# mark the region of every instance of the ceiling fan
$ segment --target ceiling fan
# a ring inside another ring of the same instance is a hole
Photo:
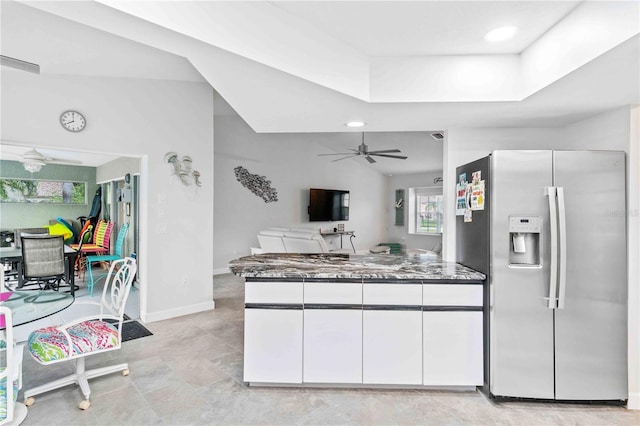
[[[64,164],[69,165],[76,164],[78,165],[83,163],[77,160],[57,158],[48,157],[44,155],[35,149],[30,149],[21,155],[19,160],[23,165],[26,171],[28,171],[32,173],[39,172],[42,166],[49,164]]]
[[[401,153],[402,150],[396,149],[369,151],[367,146],[364,141],[364,131],[362,134],[362,143],[358,147],[358,149],[350,149],[351,153],[340,153],[322,154],[318,154],[318,156],[339,155],[345,155],[345,157],[340,158],[331,161],[333,162],[357,156],[364,156],[366,160],[370,163],[376,163],[376,160],[372,156],[384,157],[398,159],[406,159],[409,157],[398,155],[389,155],[389,153]]]

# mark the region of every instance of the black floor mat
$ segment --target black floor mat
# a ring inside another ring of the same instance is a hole
[[[137,321],[133,320],[134,321],[128,321],[123,323],[122,328],[122,341],[124,342],[148,336],[152,335],[154,334]]]

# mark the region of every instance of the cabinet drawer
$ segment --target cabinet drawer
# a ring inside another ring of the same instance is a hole
[[[245,303],[288,303],[303,304],[303,283],[299,282],[245,282]]]
[[[389,284],[365,283],[363,286],[363,304],[368,305],[422,305],[422,284]]]
[[[482,285],[462,285],[453,284],[441,285],[437,284],[433,285],[425,284],[423,287],[423,305],[428,306],[483,306],[483,289]]]
[[[335,304],[362,304],[362,283],[338,283],[316,282],[304,282],[304,304],[312,303]]]

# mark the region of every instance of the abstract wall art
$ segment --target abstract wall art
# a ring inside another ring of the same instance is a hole
[[[246,169],[241,166],[236,166],[234,170],[236,178],[244,187],[248,189],[257,196],[263,199],[265,203],[274,202],[278,202],[277,190],[271,187],[271,181],[267,180],[265,176],[261,176],[251,173]]]

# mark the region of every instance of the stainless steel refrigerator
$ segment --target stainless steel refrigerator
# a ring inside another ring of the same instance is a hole
[[[624,152],[602,151],[541,151],[496,151],[484,158],[457,168],[458,181],[472,183],[472,175],[483,183],[483,205],[473,204],[467,213],[456,217],[457,261],[488,274],[485,292],[485,387],[493,396],[564,400],[627,400],[627,269],[626,236],[625,159]]]

